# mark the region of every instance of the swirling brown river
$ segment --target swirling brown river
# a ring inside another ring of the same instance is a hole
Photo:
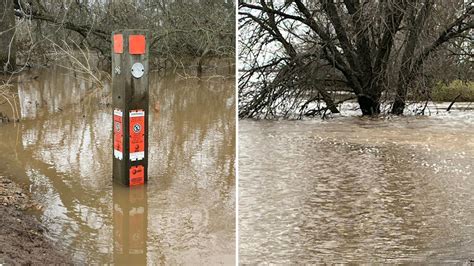
[[[235,81],[232,67],[225,66],[200,79],[192,78],[185,75],[150,73],[149,182],[146,186],[130,189],[114,184],[112,180],[112,108],[106,103],[110,101],[110,89],[107,83],[104,90],[98,92],[78,75],[58,69],[29,72],[21,75],[17,82],[21,123],[0,125],[0,175],[8,176],[29,189],[33,198],[44,207],[38,216],[47,229],[47,235],[70,253],[75,263],[153,264],[235,264]]]
[[[468,104],[457,104],[458,108],[448,113],[441,111],[437,114],[432,111],[432,116],[370,119],[355,116],[334,118],[327,121],[316,120],[306,121],[256,121],[244,120],[239,122],[239,246],[241,263],[273,262],[278,264],[327,262],[338,263],[354,262],[407,263],[429,262],[438,263],[467,263],[474,258],[474,113]]]

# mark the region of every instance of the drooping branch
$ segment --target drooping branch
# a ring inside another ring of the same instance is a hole
[[[267,11],[271,9],[266,5],[265,0],[261,0],[261,3],[264,8],[264,11],[268,13],[267,14],[269,18],[269,23],[268,23],[272,30],[275,36],[283,46],[290,57],[295,57],[297,53],[293,46],[285,39],[279,29],[275,18],[275,14],[272,12],[267,12]]]
[[[276,14],[282,11],[276,12],[272,4],[268,5],[263,1],[261,1],[261,7],[257,7],[267,18],[258,17],[249,12],[240,11],[240,14],[248,18],[258,24],[261,30],[266,31],[269,35],[273,37],[275,41],[279,42],[285,50],[289,60],[285,66],[279,69],[278,72],[272,82],[262,89],[261,94],[255,99],[245,109],[254,109],[270,108],[270,114],[272,111],[270,107],[280,95],[286,93],[292,87],[295,94],[303,92],[305,88],[314,88],[318,90],[324,101],[333,113],[339,112],[334,104],[330,94],[313,84],[306,84],[307,82],[302,83],[307,77],[302,78],[302,71],[308,69],[308,65],[313,61],[304,62],[306,58],[314,56],[312,53],[306,53],[298,54],[293,44],[285,38],[279,29]],[[249,113],[241,110],[240,115],[245,116],[253,115],[253,112]],[[257,71],[263,67],[254,67],[251,71]],[[282,17],[280,21],[284,21],[287,17]],[[266,66],[273,66],[276,64],[269,64]],[[282,84],[292,84],[283,86]],[[244,5],[248,7],[253,5]]]
[[[15,15],[20,18],[25,18],[29,19],[45,21],[56,25],[64,27],[66,29],[74,31],[80,34],[84,37],[91,33],[100,38],[106,41],[110,42],[110,33],[104,31],[99,29],[97,29],[90,25],[77,25],[71,22],[67,21],[60,21],[51,16],[39,13],[32,13],[28,14],[21,10],[15,10]]]

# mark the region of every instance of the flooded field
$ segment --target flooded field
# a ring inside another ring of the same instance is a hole
[[[75,263],[131,263],[166,264],[198,263],[202,264],[235,263],[235,91],[233,69],[225,67],[214,70],[212,76],[200,79],[183,77],[175,74],[165,75],[154,72],[150,76],[149,182],[147,186],[130,189],[112,183],[112,109],[110,105],[110,87],[106,84],[104,91],[96,92],[90,83],[75,74],[57,69],[36,71],[22,74],[18,79],[17,85],[22,122],[16,123],[0,124],[0,174],[11,178],[29,189],[33,198],[44,207],[37,215],[48,231],[47,235],[70,253]]]
[[[239,234],[240,263],[272,262],[277,264],[330,262],[334,263],[361,262],[405,263],[410,262],[465,263],[474,258],[474,112],[465,109],[470,104],[456,104],[458,108],[450,113],[441,112],[428,117],[391,117],[380,119],[361,118],[356,116],[340,117],[324,121],[318,119],[307,121],[258,121],[244,120],[239,122]]]

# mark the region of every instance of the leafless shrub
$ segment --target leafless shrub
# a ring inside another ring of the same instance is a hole
[[[70,46],[82,46],[98,54],[101,60],[110,62],[110,34],[117,29],[135,28],[148,29],[153,37],[150,46],[150,51],[154,58],[151,62],[155,67],[176,66],[181,59],[188,58],[200,58],[198,67],[206,62],[207,57],[233,57],[235,49],[234,1],[209,0],[193,1],[149,0],[132,1],[65,1],[48,0],[46,1],[32,1],[28,2],[16,1],[15,12],[20,21],[29,21],[26,25],[32,34],[21,34],[17,40],[18,43],[29,44],[21,50],[28,50],[34,45],[34,51],[44,51],[38,54],[41,58],[35,60],[42,63],[55,60],[55,54],[47,52],[59,48],[55,45],[65,46],[63,40]],[[101,67],[108,68],[111,64],[103,63]]]

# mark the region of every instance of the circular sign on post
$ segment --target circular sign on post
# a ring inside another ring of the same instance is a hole
[[[133,130],[135,133],[139,133],[141,128],[142,127],[138,124],[135,124],[133,128]]]
[[[141,78],[144,74],[144,68],[143,64],[139,63],[134,63],[131,70],[132,76],[138,79],[139,78]]]

